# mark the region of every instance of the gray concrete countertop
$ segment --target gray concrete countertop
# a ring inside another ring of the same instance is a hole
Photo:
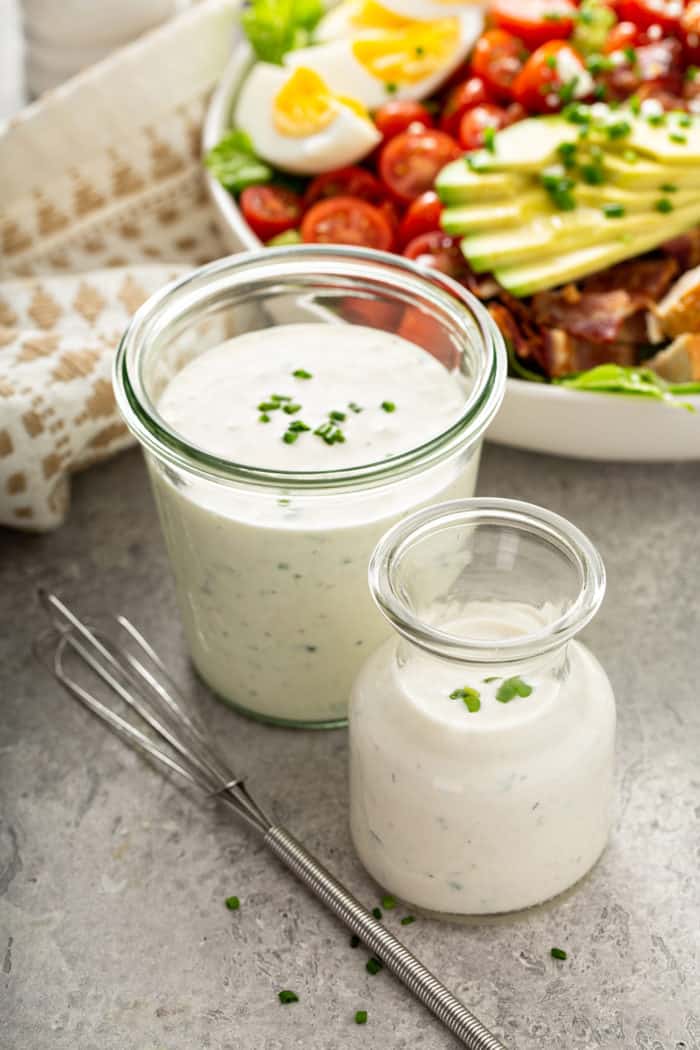
[[[163,547],[140,456],[133,452],[75,479],[73,514],[64,529],[43,538],[0,533],[0,1046],[5,1050],[375,1050],[453,1047],[456,1042],[386,973],[368,976],[363,949],[351,950],[347,933],[223,812],[197,801],[159,776],[62,692],[29,655],[31,635],[44,625],[34,598],[37,585],[57,588],[90,617],[110,606],[134,618],[183,678],[189,679]],[[614,1050],[700,1050],[699,895],[700,821],[700,624],[697,569],[700,516],[700,464],[656,467],[575,463],[491,447],[485,451],[479,492],[533,500],[573,518],[600,546],[609,572],[609,597],[585,637],[610,672],[619,704],[618,801],[614,837],[599,866],[575,891],[546,906],[513,917],[460,925],[422,919],[402,929],[394,912],[386,921],[512,1050]],[[233,714],[194,686],[199,702],[222,743],[265,803],[371,907],[380,893],[355,860],[347,832],[346,733],[293,732],[262,727]],[[301,1002],[283,1008],[276,999],[279,988],[296,989]],[[567,963],[549,958],[552,945],[569,951]],[[240,912],[226,911],[224,897],[240,896]],[[370,1014],[365,1028],[352,1022],[360,1007]]]

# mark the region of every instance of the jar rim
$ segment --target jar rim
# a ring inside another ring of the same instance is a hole
[[[606,587],[605,567],[599,551],[589,538],[566,518],[539,506],[522,501],[497,498],[473,498],[445,502],[416,512],[394,526],[381,538],[372,555],[368,571],[370,591],[380,611],[393,627],[410,642],[435,655],[458,661],[491,664],[504,664],[526,660],[562,647],[591,621],[602,603]],[[526,531],[567,555],[578,573],[579,587],[577,597],[562,614],[539,630],[520,636],[494,640],[475,639],[453,634],[428,624],[414,613],[398,585],[397,577],[402,558],[416,543],[448,528],[466,525],[491,525]]]
[[[409,475],[472,445],[481,437],[500,406],[505,388],[507,357],[502,336],[485,307],[469,291],[441,272],[427,269],[401,257],[364,248],[312,244],[245,252],[228,256],[193,271],[158,290],[135,313],[120,342],[114,364],[113,381],[116,401],[126,424],[144,449],[172,465],[211,478],[289,490],[333,489],[378,483],[393,477]],[[143,357],[150,343],[188,313],[193,313],[211,299],[212,294],[238,282],[298,277],[303,273],[310,277],[325,273],[338,277],[374,279],[384,287],[422,297],[450,318],[455,326],[464,325],[463,310],[471,317],[470,333],[465,329],[463,353],[475,331],[479,340],[478,367],[472,388],[459,419],[425,443],[377,462],[329,471],[283,471],[240,464],[208,452],[184,438],[161,417],[146,390],[143,375]]]

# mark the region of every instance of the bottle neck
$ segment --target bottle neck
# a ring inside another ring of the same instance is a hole
[[[480,661],[454,659],[428,650],[404,637],[400,637],[396,650],[396,661],[401,674],[419,673],[423,675],[430,673],[431,667],[442,676],[453,671],[455,680],[463,678],[467,681],[481,682],[498,679],[506,680],[514,677],[535,678],[540,681],[563,682],[567,677],[570,669],[569,652],[570,642],[566,642],[557,648],[534,654],[528,658]]]

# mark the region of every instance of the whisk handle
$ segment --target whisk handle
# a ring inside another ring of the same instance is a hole
[[[265,843],[281,862],[322,901],[386,966],[469,1050],[506,1050],[499,1040],[424,966],[417,960],[399,940],[395,937],[284,828],[273,825],[265,835]]]

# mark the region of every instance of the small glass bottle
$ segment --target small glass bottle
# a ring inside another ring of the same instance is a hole
[[[609,831],[615,724],[614,696],[605,672],[592,653],[574,638],[597,612],[605,591],[604,567],[595,546],[567,520],[538,507],[510,500],[467,498],[417,512],[390,530],[376,548],[370,566],[370,587],[376,603],[398,634],[369,657],[355,682],[350,708],[351,828],[355,847],[365,867],[384,888],[419,908],[448,915],[501,913],[534,905],[567,890],[591,868],[604,849]]]

